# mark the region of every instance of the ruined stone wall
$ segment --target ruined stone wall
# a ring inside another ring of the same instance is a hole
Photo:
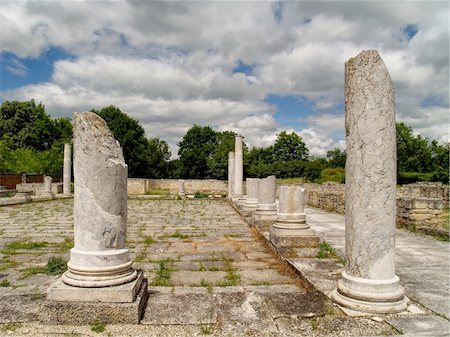
[[[443,207],[448,204],[448,191],[449,187],[438,183],[418,183],[398,187],[397,200],[397,219],[400,223],[420,225],[437,225],[443,212]],[[345,213],[345,184],[331,183],[318,184],[306,183],[301,185],[305,188],[305,203],[310,206],[340,213]]]
[[[33,194],[31,195],[39,196],[43,194],[44,192],[44,183],[20,183],[22,184],[17,184],[16,187],[17,192],[30,192]],[[52,191],[54,194],[58,194],[62,193],[62,183],[52,183]]]
[[[449,186],[438,182],[420,182],[416,183],[410,184],[400,186],[397,191],[399,196],[412,197],[438,198],[440,198],[443,200],[443,204],[448,206],[449,202]]]
[[[128,194],[133,195],[144,194],[151,190],[169,190],[170,194],[178,194],[178,179],[142,179],[128,178]],[[193,194],[196,192],[202,192],[213,195],[227,196],[228,186],[227,181],[224,181],[212,179],[206,179],[202,180],[196,179],[185,179],[185,194]]]

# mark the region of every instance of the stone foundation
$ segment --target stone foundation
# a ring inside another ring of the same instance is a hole
[[[179,179],[150,179],[128,178],[128,195],[142,195],[152,190],[168,190],[171,195],[176,195],[179,190]],[[190,196],[196,192],[203,192],[215,196],[226,196],[228,192],[228,188],[227,181],[223,181],[214,179],[206,179],[202,180],[196,179],[185,179],[185,193]]]

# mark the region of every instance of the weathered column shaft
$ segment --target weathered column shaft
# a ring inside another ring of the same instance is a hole
[[[65,195],[71,194],[71,165],[71,145],[69,144],[64,144],[64,152],[63,173],[63,194],[67,194]]]
[[[234,179],[235,171],[234,173],[235,167],[235,153],[232,151],[229,152],[228,161],[228,197],[230,200],[233,196],[234,192]]]
[[[398,278],[395,274],[396,185],[396,133],[393,83],[383,61],[375,50],[364,51],[345,63],[345,119],[347,149],[345,213],[346,223],[346,267],[333,298],[340,304],[353,309],[376,313],[398,312],[406,309],[406,302]]]
[[[247,209],[252,211],[256,210],[258,199],[258,189],[259,179],[257,178],[247,178],[246,181],[246,190],[247,192],[244,205],[243,204],[244,209],[247,208]]]
[[[235,137],[235,159],[234,163],[235,167],[234,184],[234,194],[237,196],[242,196],[244,195],[243,190],[243,143],[242,136],[238,135],[236,136]]]
[[[70,254],[69,269],[63,277],[63,281],[68,284],[81,287],[94,287],[115,285],[128,282],[136,278],[136,272],[132,270],[128,250],[125,246],[125,242],[127,223],[127,169],[120,146],[113,136],[106,123],[96,113],[87,112],[74,114],[74,171],[75,183],[74,206],[74,241],[75,245]]]
[[[179,196],[185,196],[185,181],[180,179],[178,182],[178,192]]]
[[[48,176],[45,176],[44,179],[44,191],[47,192],[52,192],[52,177]]]
[[[258,193],[258,200],[257,211],[277,211],[276,200],[276,177],[273,175],[259,180]]]
[[[304,189],[298,186],[280,186],[279,193],[279,209],[277,213],[277,223],[274,225],[279,228],[308,228],[305,222],[304,201]]]

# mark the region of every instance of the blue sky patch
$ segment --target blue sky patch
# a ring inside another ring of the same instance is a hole
[[[266,97],[264,101],[276,107],[277,110],[274,116],[275,119],[282,127],[287,128],[299,129],[304,128],[308,125],[306,121],[308,116],[315,113],[314,108],[314,103],[306,98],[300,96],[290,95],[286,96],[276,95],[273,94]]]
[[[18,58],[15,54],[8,52],[2,52],[0,55],[1,80],[0,85],[0,91],[14,89],[29,84],[34,84],[49,81],[53,72],[53,65],[55,61],[63,59],[70,59],[71,56],[59,48],[50,48],[37,58]]]
[[[418,32],[418,26],[414,24],[409,24],[402,28],[403,33],[407,36],[408,41],[410,41]]]
[[[245,63],[240,60],[237,66],[232,70],[234,74],[235,73],[243,73],[247,75],[251,75],[256,65],[250,65]]]

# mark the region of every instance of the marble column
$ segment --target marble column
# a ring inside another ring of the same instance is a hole
[[[246,190],[247,192],[245,200],[242,206],[242,211],[245,213],[244,216],[248,215],[256,210],[258,202],[258,195],[259,179],[257,178],[247,178],[246,181]]]
[[[179,180],[178,181],[178,195],[182,198],[184,198],[186,196],[185,189],[185,181],[181,179]]]
[[[232,151],[229,152],[228,161],[228,199],[232,199],[232,198],[234,194],[234,177],[235,171],[234,173],[235,167],[234,169],[235,163],[235,153]]]
[[[52,177],[48,176],[45,176],[44,179],[44,186],[42,196],[52,199],[54,199],[55,196],[53,192],[52,191]]]
[[[317,247],[320,239],[315,235],[315,231],[311,230],[309,225],[306,222],[306,218],[304,210],[304,193],[305,189],[299,186],[289,185],[284,185],[279,187],[279,208],[277,214],[276,222],[271,225],[270,228],[269,240],[278,248],[285,247],[312,248]]]
[[[63,173],[63,194],[66,195],[70,195],[71,193],[71,145],[66,143],[65,145],[64,143],[64,152]]]
[[[133,269],[128,250],[125,246],[127,223],[127,177],[128,169],[125,163],[120,145],[114,138],[106,123],[97,114],[90,112],[74,113],[74,176],[75,180],[74,207],[74,248],[71,249],[68,270],[63,276],[62,281],[68,285],[83,288],[95,288],[117,286],[134,281],[137,277],[137,272]]]
[[[396,133],[393,83],[384,63],[376,50],[368,50],[347,61],[345,65],[345,117],[347,150],[345,215],[346,221],[346,266],[338,285],[332,296],[335,302],[344,307],[368,313],[394,313],[404,311],[407,306],[407,300],[395,272],[396,191]]]
[[[274,223],[276,219],[277,215],[276,194],[276,177],[273,175],[259,180],[258,185],[258,198],[256,211],[253,215],[252,219],[252,223],[262,231],[268,231],[270,224]]]
[[[235,154],[234,169],[235,167],[234,174],[234,190],[233,201],[236,205],[240,205],[244,201],[243,180],[243,137],[240,135],[235,135]]]

